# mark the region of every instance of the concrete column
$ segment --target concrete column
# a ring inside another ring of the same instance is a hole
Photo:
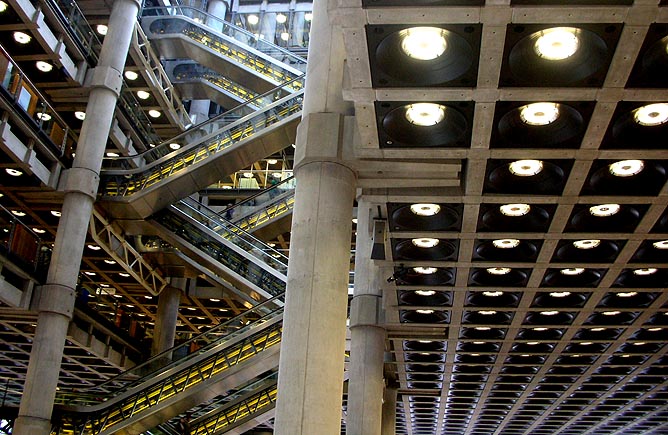
[[[115,108],[122,82],[122,74],[140,4],[137,0],[115,0],[109,22],[109,31],[104,40],[98,65],[90,74],[91,91],[72,169],[66,171],[61,185],[65,193],[64,201],[46,284],[42,287],[36,303],[39,315],[18,417],[13,428],[14,435],[48,435],[51,427],[50,421],[67,331],[72,315],[75,298],[75,289],[89,222],[99,182],[99,173]]]
[[[383,397],[382,416],[382,426],[381,435],[396,435],[396,416],[397,394],[397,385],[388,385],[385,389]]]
[[[314,5],[321,23],[322,33],[314,35],[314,43],[310,46],[309,77],[305,97],[304,118],[298,129],[296,145],[296,179],[295,204],[292,221],[290,260],[279,369],[278,392],[274,430],[274,435],[340,435],[347,306],[347,289],[350,258],[351,222],[356,180],[354,171],[341,159],[346,141],[345,116],[347,107],[342,100],[343,65],[344,53],[340,32],[335,36],[328,22],[326,1],[316,0]]]
[[[217,18],[221,20],[225,20],[228,7],[227,2],[220,0],[209,0],[207,7],[207,12]],[[223,22],[216,20],[208,20],[207,25],[211,28],[217,31],[222,32],[223,28]]]
[[[385,342],[385,331],[379,324],[382,292],[379,269],[371,259],[373,239],[373,228],[372,205],[365,201],[358,200],[357,217],[358,221],[357,228],[354,294],[351,306],[350,329],[351,333],[351,346],[349,372],[348,397],[347,435],[381,435],[381,424],[384,383],[383,375]]]
[[[190,108],[189,113],[191,121],[194,125],[196,125],[206,121],[209,119],[210,100],[204,99],[198,99],[196,100],[191,100]]]
[[[262,20],[260,24],[260,38],[273,43],[275,42],[277,22],[276,21],[276,13],[268,12],[263,15]]]
[[[153,337],[152,350],[152,355],[155,355],[173,347],[175,338],[181,294],[187,283],[187,278],[172,278],[171,285],[165,288],[159,295],[156,319]]]

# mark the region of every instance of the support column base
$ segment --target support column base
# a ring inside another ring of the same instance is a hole
[[[48,435],[51,430],[51,424],[50,420],[31,416],[19,416],[15,421],[12,433],[15,435]]]

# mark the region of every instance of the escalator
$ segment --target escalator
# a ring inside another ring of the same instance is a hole
[[[104,383],[84,391],[59,392],[56,399],[54,434],[86,434],[138,433],[154,428],[198,404],[206,402],[223,395],[229,403],[228,412],[235,405],[238,409],[235,413],[240,414],[242,405],[246,407],[246,414],[275,395],[267,397],[268,391],[252,399],[253,394],[239,395],[239,386],[246,384],[275,369],[278,365],[279,344],[281,339],[283,295],[279,295],[181,345],[159,354],[142,364]],[[200,348],[194,351],[193,343]],[[229,420],[231,413],[223,418]],[[237,396],[239,400],[229,400]]]
[[[306,60],[247,31],[197,9],[188,7],[174,6],[170,7],[145,8],[143,12],[142,27],[153,44],[157,46],[164,59],[192,59],[228,77],[234,82],[243,83],[257,92],[264,92],[274,87],[291,81],[304,74]],[[299,82],[293,82],[292,91],[302,90]]]

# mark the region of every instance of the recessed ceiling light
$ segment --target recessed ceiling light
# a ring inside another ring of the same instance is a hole
[[[537,33],[539,35],[535,43],[534,47],[536,54],[542,58],[550,60],[562,60],[571,57],[578,50],[579,46],[578,29],[569,27],[558,27],[543,30]]]
[[[53,70],[53,65],[47,62],[43,61],[37,61],[36,64],[37,69],[43,72],[49,72]]]
[[[653,328],[648,328],[648,331],[655,332],[660,331],[664,328],[658,327],[651,327]]]
[[[485,291],[484,290],[483,295],[490,297],[497,297],[502,295],[505,293],[502,291]]]
[[[508,274],[511,270],[511,268],[505,267],[494,267],[490,268],[485,269],[489,274],[496,275],[503,275]]]
[[[616,296],[625,298],[628,297],[632,297],[637,295],[639,293],[635,291],[630,291],[632,292],[619,292],[615,294]]]
[[[153,118],[157,118],[161,116],[161,112],[157,110],[153,109],[152,109],[148,111],[149,116],[150,116]]]
[[[12,210],[12,214],[13,214],[18,217],[22,217],[26,216],[26,213],[22,211],[18,210]]]
[[[415,290],[414,293],[421,296],[431,296],[435,294],[436,292],[432,290]]]
[[[557,292],[550,292],[549,295],[553,297],[559,298],[564,297],[571,295],[571,292],[567,291],[559,291]]]
[[[653,126],[662,124],[668,121],[668,103],[656,103],[640,107],[634,111],[634,120],[639,124],[645,126]]]
[[[418,309],[417,312],[421,314],[433,314],[434,312],[434,310],[430,309]]]
[[[502,249],[508,249],[517,247],[520,243],[520,239],[497,239],[492,242],[494,247]]]
[[[532,329],[532,330],[540,332],[546,331],[550,328],[542,327],[535,327],[533,328]]]
[[[137,97],[143,100],[145,100],[149,98],[151,94],[148,92],[143,90],[139,90],[138,92],[137,90]]]
[[[417,247],[424,248],[431,248],[436,246],[440,243],[439,239],[433,238],[415,238],[417,239],[412,239],[412,244]]]
[[[138,77],[138,73],[134,71],[129,70],[124,72],[124,74],[127,79],[133,81],[137,79]]]
[[[95,276],[96,274],[95,272],[89,271],[85,271],[84,273],[89,276]]]
[[[279,14],[276,15],[276,21],[281,24],[285,23],[287,20],[287,16],[279,13]]]
[[[41,112],[37,114],[37,118],[45,122],[46,122],[52,119],[52,117],[50,114]]]
[[[432,274],[436,272],[438,268],[434,267],[414,267],[413,269],[416,273],[421,274]]]
[[[75,111],[74,116],[78,119],[83,121],[84,119],[85,121],[86,113],[82,111],[81,111]]]
[[[30,42],[32,38],[31,37],[31,36],[23,32],[17,31],[15,31],[13,35],[15,41],[21,44],[26,44]]]
[[[61,212],[56,210],[51,210],[50,212],[53,216],[58,217],[62,216],[61,215]]]
[[[538,343],[540,342],[533,341],[532,342],[528,342],[525,344],[529,345],[533,345],[532,346],[540,344]]]
[[[16,177],[23,175],[23,172],[19,170],[12,168],[6,168],[5,170],[8,175]]]
[[[542,171],[543,167],[543,162],[539,160],[520,160],[510,163],[509,168],[510,172],[514,175],[519,176],[532,176],[536,175]]]
[[[107,264],[112,265],[116,264],[116,261],[108,259],[106,259],[103,261]]]
[[[90,250],[97,251],[101,249],[101,247],[97,245],[89,244],[87,246]]]
[[[497,311],[493,310],[482,310],[477,312],[480,314],[483,315],[493,315],[497,314]]]
[[[33,231],[38,234],[42,234],[46,232],[44,229],[33,227],[35,228],[32,228]]]
[[[414,27],[401,31],[400,35],[402,39],[401,44],[402,51],[408,56],[420,60],[432,60],[442,55],[445,51],[447,47],[447,42],[445,36],[445,30],[440,28],[432,27]]]
[[[523,106],[520,110],[520,118],[524,123],[537,126],[550,124],[556,120],[559,116],[559,107],[557,103],[543,102],[534,103]]]
[[[621,311],[605,311],[601,314],[608,316],[612,316],[617,315],[621,313]]]
[[[433,103],[413,103],[415,104],[408,105],[405,114],[407,120],[412,124],[419,126],[432,126],[442,121],[445,116],[445,106]]]
[[[595,239],[587,239],[583,240],[574,241],[573,246],[578,249],[591,249],[595,248],[599,246],[601,242],[601,240]]]
[[[253,177],[253,173],[250,171],[246,171],[248,172],[243,172],[243,176],[246,178],[251,178]]]
[[[668,240],[665,240],[661,241],[653,242],[653,247],[657,249],[668,249]]]
[[[596,328],[591,328],[591,331],[598,332],[600,332],[606,330],[606,328],[604,327],[594,327]]]
[[[499,208],[501,213],[506,216],[515,217],[523,216],[529,213],[531,208],[529,204],[518,203],[516,204],[511,204],[501,205]]]
[[[124,277],[130,277],[130,274],[122,272],[119,272],[119,276]]]
[[[247,22],[252,25],[254,25],[258,24],[259,20],[259,18],[257,15],[251,14],[247,16]]]
[[[584,268],[566,268],[560,270],[560,273],[564,275],[571,276],[582,274],[585,270]]]
[[[290,36],[291,35],[287,32],[281,32],[280,36],[281,40],[286,41],[288,41]]]
[[[657,269],[655,268],[638,268],[640,269],[635,269],[633,272],[635,275],[644,276],[653,274],[657,272]]]
[[[609,170],[612,175],[620,177],[627,177],[635,175],[641,172],[644,168],[644,162],[641,160],[622,160],[609,165]]]
[[[116,158],[114,157],[119,157],[119,154],[115,152],[106,152],[106,156],[109,157]]]
[[[2,1],[0,1],[0,13],[7,11],[8,5],[6,2]]]
[[[540,313],[541,315],[552,316],[560,313],[556,310],[549,310],[547,311],[541,311]]]
[[[621,206],[618,204],[604,204],[600,205],[589,207],[590,214],[597,217],[606,217],[614,215],[619,212]]]
[[[478,326],[473,329],[475,329],[481,331],[486,331],[491,330],[491,327],[483,326]],[[480,342],[480,344],[483,344],[485,342]]]
[[[99,34],[103,36],[107,35],[108,31],[108,26],[103,24],[100,24],[96,26],[96,30],[98,33]]]
[[[584,345],[591,345],[594,343],[592,342],[582,342],[579,344]]]
[[[419,204],[412,204],[410,207],[411,212],[419,216],[431,216],[435,215],[440,211],[441,207],[437,204],[417,203]]]
[[[307,13],[306,13],[304,17],[305,21],[310,22],[312,20],[313,16],[313,14],[309,12]]]
[[[169,146],[169,148],[173,150],[177,150],[181,148],[181,145],[177,143],[170,143]]]

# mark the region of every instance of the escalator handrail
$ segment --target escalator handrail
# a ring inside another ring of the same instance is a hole
[[[294,176],[291,176],[272,186],[250,196],[245,198],[237,203],[234,204],[231,208],[233,209],[237,207],[242,206],[248,205],[248,203],[251,203],[261,196],[272,190],[277,189],[275,190],[281,189],[282,185],[290,183],[296,181]]]

